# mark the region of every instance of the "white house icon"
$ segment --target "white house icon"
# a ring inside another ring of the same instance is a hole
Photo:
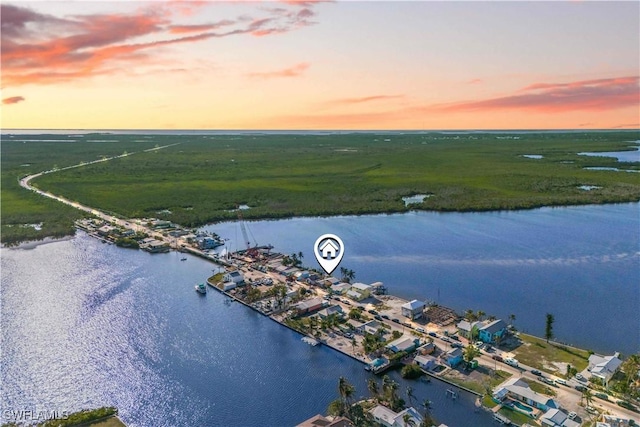
[[[336,257],[336,252],[339,248],[339,245],[334,241],[330,239],[327,239],[326,241],[319,246],[319,250],[322,251],[322,258],[328,259],[332,259]]]

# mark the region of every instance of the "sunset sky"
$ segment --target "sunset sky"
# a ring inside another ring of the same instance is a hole
[[[348,1],[326,2],[287,0],[258,2],[114,1],[107,2],[75,1],[1,2],[2,128],[47,129],[543,129],[640,128],[640,2],[569,2]]]

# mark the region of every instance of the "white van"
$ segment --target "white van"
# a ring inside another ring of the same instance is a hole
[[[567,381],[563,379],[556,379],[555,382],[557,384],[567,386]]]
[[[519,362],[516,359],[512,358],[506,358],[505,360],[504,358],[504,363],[505,363],[513,367],[517,367],[519,366]]]

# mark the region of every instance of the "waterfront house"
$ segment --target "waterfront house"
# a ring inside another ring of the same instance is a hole
[[[352,285],[351,290],[358,292],[361,296],[361,299],[367,298],[371,295],[372,288],[371,286],[363,283],[356,283]]]
[[[402,411],[397,413],[386,407],[381,405],[377,405],[369,411],[375,422],[384,427],[402,427],[417,426],[421,425],[423,419],[421,415],[412,407],[407,408]],[[408,415],[407,419],[411,422],[405,422],[405,415]]]
[[[233,282],[237,284],[235,285],[239,285],[244,283],[244,278],[242,274],[238,271],[231,271],[224,275],[223,280],[226,282]]]
[[[331,293],[340,295],[345,294],[349,289],[350,291],[351,285],[348,283],[339,283],[331,286]]]
[[[412,320],[418,319],[423,316],[423,311],[425,307],[425,303],[417,300],[413,300],[407,303],[401,305],[402,315]]]
[[[224,291],[228,291],[233,289],[237,287],[237,284],[233,282],[225,282],[224,284],[223,282],[222,289]]]
[[[421,346],[417,349],[422,355],[430,354],[434,352],[436,347],[434,343],[432,342],[427,342],[427,343]]]
[[[319,310],[323,307],[323,300],[319,298],[312,298],[301,302],[295,305],[296,309],[297,309],[298,315],[301,315],[313,312]]]
[[[329,288],[333,286],[334,285],[338,285],[340,282],[340,280],[334,277],[330,276],[324,279],[324,286]]]
[[[478,339],[486,343],[499,343],[502,338],[506,332],[507,324],[503,320],[499,319],[488,323],[486,323],[478,328]]]
[[[354,319],[350,319],[345,323],[349,326],[357,333],[362,334],[364,330],[363,327],[364,323],[358,321]]]
[[[403,351],[410,352],[416,349],[420,343],[419,338],[414,338],[403,336],[393,341],[386,345],[387,349],[395,353],[401,352]]]
[[[617,352],[611,356],[602,356],[594,354],[590,355],[587,369],[591,374],[591,376],[600,379],[605,387],[607,387],[609,381],[619,369],[623,361],[619,357],[619,353]]]
[[[341,318],[343,316],[343,312],[341,306],[337,305],[333,305],[323,309],[318,312],[318,316],[321,318],[326,318],[332,315],[337,315]]]
[[[297,280],[301,281],[309,278],[310,276],[309,272],[307,271],[299,271],[294,274],[294,278]]]
[[[541,410],[542,411],[547,411],[550,409],[557,409],[560,407],[558,403],[550,397],[536,392],[531,389],[527,383],[520,378],[511,378],[503,383],[493,394],[493,398],[506,404],[509,399],[525,403],[530,406]]]
[[[354,301],[359,301],[363,299],[363,296],[358,292],[352,289],[351,289],[347,291],[346,296]]]
[[[344,417],[340,416],[325,416],[318,414],[304,421],[295,427],[353,427],[353,423],[348,419]]]
[[[436,357],[428,355],[419,355],[414,358],[414,362],[424,370],[427,371],[434,369],[438,364],[438,360]]]
[[[463,352],[460,348],[456,347],[446,352],[442,357],[445,363],[451,367],[455,367],[461,363],[463,359]]]
[[[222,245],[222,243],[212,237],[208,236],[204,236],[196,239],[196,243],[199,249],[204,250],[213,249],[217,247]]]
[[[580,423],[577,422],[568,418],[568,414],[558,409],[550,409],[542,415],[539,419],[543,426],[554,427],[579,427]]]
[[[168,244],[164,242],[156,240],[155,240],[151,242],[143,249],[151,253],[158,253],[169,252],[170,248]]]
[[[474,340],[478,333],[478,325],[483,325],[479,322],[470,322],[466,320],[462,320],[456,325],[459,335],[466,338],[470,340]]]
[[[363,331],[370,334],[375,335],[379,329],[382,329],[382,324],[376,320],[372,320],[367,322],[362,325]],[[383,328],[383,332],[385,332],[384,330]]]

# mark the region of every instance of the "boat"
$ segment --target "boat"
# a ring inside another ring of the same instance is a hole
[[[186,261],[187,259],[188,258],[184,257],[179,260],[181,261]]]
[[[198,293],[202,294],[206,294],[207,290],[205,284],[203,283],[199,283],[201,284],[195,285],[195,289]]]

